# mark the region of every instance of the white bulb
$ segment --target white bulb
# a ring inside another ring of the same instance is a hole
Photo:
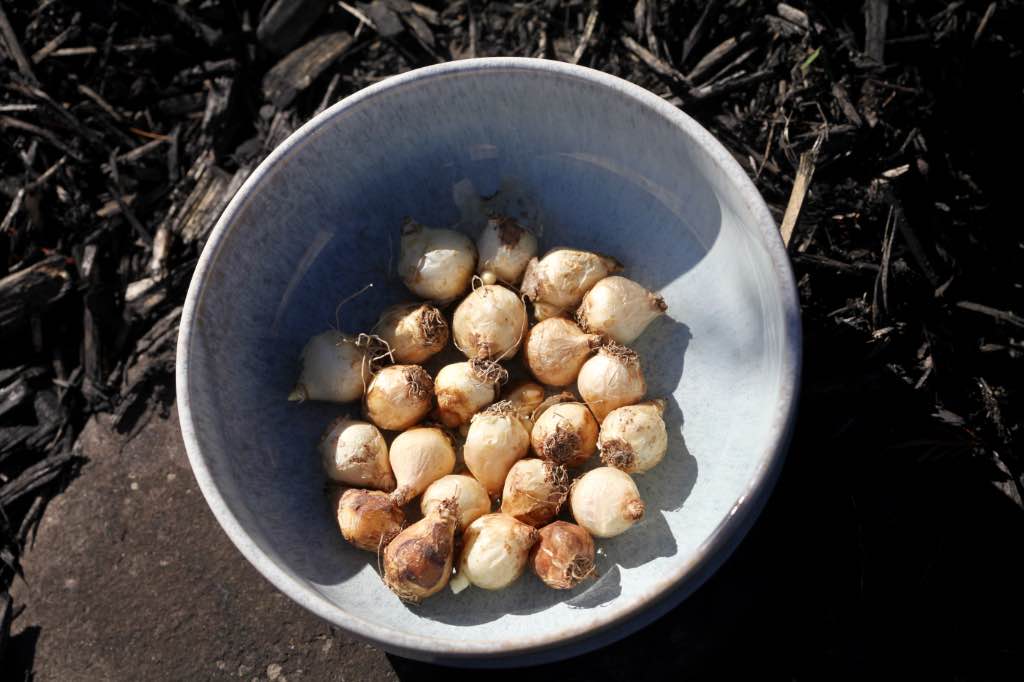
[[[518,283],[529,262],[536,254],[538,245],[535,236],[521,227],[513,219],[505,217],[496,217],[490,219],[478,238],[477,243],[479,258],[478,270],[487,285],[499,280],[512,284]]]
[[[588,472],[575,481],[570,493],[570,507],[574,518],[579,525],[596,537],[611,537],[621,534],[643,518],[645,511],[645,507],[635,483],[629,475],[617,469],[609,467],[601,467]]]
[[[423,298],[439,301],[448,301],[460,296],[468,289],[476,265],[476,250],[471,240],[463,234],[450,230],[429,228],[408,219],[402,229],[398,273],[409,290]]]
[[[374,425],[367,422],[341,417],[332,422],[322,437],[318,447],[326,474],[331,480],[360,488],[370,488],[386,491],[394,490],[396,483],[389,464],[387,444],[380,432]]]
[[[371,378],[371,360],[364,347],[358,346],[355,338],[330,329],[311,338],[304,347],[301,356],[301,371],[297,382],[287,398],[292,401],[317,400],[343,403],[359,400]]]
[[[514,292],[500,285],[484,285],[478,287],[459,304],[453,316],[453,332],[455,344],[470,359],[503,359],[515,354],[527,330],[527,316],[525,304]]]
[[[566,314],[577,308],[588,290],[601,279],[622,269],[621,263],[612,258],[585,251],[564,248],[550,250],[541,260],[532,259],[526,269],[521,289],[524,294],[534,302],[535,314],[539,320]]]
[[[598,444],[602,460],[606,465],[618,468],[628,473],[642,473],[650,470],[662,460],[667,450],[668,441],[666,427],[663,419],[664,401],[658,400],[618,408],[610,412],[605,418],[601,426]]]
[[[599,281],[586,294],[577,313],[577,318],[586,330],[595,334],[602,334],[621,344],[630,344],[642,333],[653,320],[666,313],[667,307],[663,299],[633,281],[621,276],[610,276]]]

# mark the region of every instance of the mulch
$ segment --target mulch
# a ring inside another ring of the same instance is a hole
[[[0,660],[17,607],[6,594],[48,501],[71,481],[83,461],[74,450],[75,437],[91,414],[110,411],[119,430],[130,435],[174,401],[173,354],[181,303],[202,245],[231,195],[263,157],[302,123],[337,100],[392,74],[451,59],[505,55],[543,57],[590,66],[640,84],[686,111],[720,139],[755,181],[782,228],[798,278],[807,346],[801,421],[779,495],[814,481],[853,503],[845,518],[857,528],[861,587],[870,557],[886,554],[892,532],[872,533],[864,508],[882,517],[913,503],[919,492],[882,489],[877,481],[982,480],[1005,504],[1009,528],[1020,530],[1024,493],[1022,358],[1024,354],[1024,249],[1019,230],[1019,166],[1024,144],[1024,2],[868,0],[863,3],[775,3],[734,0],[451,2],[284,0],[157,0],[145,4],[23,0],[0,5],[0,573]],[[928,571],[945,557],[922,546],[913,570]],[[915,525],[907,531],[941,540],[941,530]],[[1021,649],[993,642],[995,659]],[[1021,599],[1005,608],[1019,620]]]

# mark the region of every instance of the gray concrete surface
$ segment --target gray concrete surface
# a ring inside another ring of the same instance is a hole
[[[47,508],[34,544],[23,561],[27,582],[16,581],[14,602],[28,605],[15,622],[13,632],[22,655],[35,638],[34,662],[36,681],[259,679],[280,681],[301,679],[374,680],[397,679],[383,651],[354,641],[292,603],[252,568],[230,542],[209,511],[190,471],[181,441],[176,411],[167,419],[155,418],[132,440],[126,442],[101,421],[90,421],[79,442],[88,462],[79,478]]]

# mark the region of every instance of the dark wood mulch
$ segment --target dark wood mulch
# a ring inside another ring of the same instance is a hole
[[[1019,548],[1024,478],[1022,440],[1024,325],[1024,248],[1018,227],[1024,110],[1024,3],[872,0],[862,3],[773,3],[739,0],[452,2],[285,0],[159,0],[143,3],[25,0],[0,5],[0,414],[0,659],[16,609],[5,592],[45,507],[81,466],[71,446],[87,417],[97,411],[113,411],[119,429],[130,433],[173,400],[173,351],[180,306],[201,246],[226,202],[259,160],[299,125],[329,104],[386,76],[430,63],[474,56],[519,55],[578,62],[637,82],[687,111],[716,135],[751,175],[782,225],[799,281],[807,344],[803,412],[794,449],[768,517],[819,520],[806,526],[810,536],[851,533],[844,562],[857,586],[850,599],[869,607],[925,584],[904,607],[933,612],[915,600],[944,593],[933,581],[943,579],[959,622],[994,665],[1020,652],[1021,577],[1001,583],[1020,562],[1020,551],[994,554],[959,540],[971,536]],[[830,667],[865,656],[852,623],[839,640],[809,641],[809,658]],[[908,620],[907,638],[941,642],[947,633],[921,630],[923,618]],[[995,586],[979,593],[1002,604],[975,603],[961,596],[988,575]],[[967,664],[948,673],[970,676],[981,668]],[[975,514],[980,504],[994,504],[994,517]],[[906,581],[891,583],[890,570],[907,571]],[[971,554],[1000,565],[976,567]]]

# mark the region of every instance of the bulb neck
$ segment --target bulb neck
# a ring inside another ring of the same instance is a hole
[[[403,485],[396,488],[390,495],[390,499],[396,506],[400,507],[405,505],[415,496],[415,492],[409,485]]]
[[[632,499],[625,505],[625,515],[627,519],[636,522],[642,519],[645,514],[645,505],[641,499]]]

